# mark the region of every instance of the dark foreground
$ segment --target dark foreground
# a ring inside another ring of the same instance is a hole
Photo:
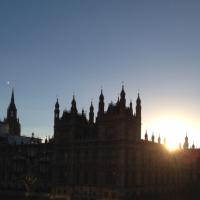
[[[92,198],[87,198],[83,196],[81,197],[82,196],[76,197],[78,196],[71,197],[64,195],[54,196],[47,193],[32,193],[32,194],[16,192],[12,193],[14,192],[7,193],[9,192],[1,192],[0,195],[0,200],[120,200],[117,198],[118,199],[100,197]],[[179,195],[173,194],[166,194],[164,195],[145,195],[130,197],[124,197],[121,199],[126,200],[193,200],[200,199],[200,196],[196,194],[177,194]]]

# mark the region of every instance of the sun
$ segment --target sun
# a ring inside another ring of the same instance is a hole
[[[159,130],[166,139],[166,148],[170,150],[170,151],[178,149],[181,144],[181,147],[184,141],[184,138],[187,130],[185,124],[182,120],[168,119],[164,119],[166,120],[160,120],[158,124],[158,128]]]
[[[176,144],[179,142],[171,140],[169,141],[167,141],[165,147],[170,151],[174,151],[178,149],[180,144]]]
[[[193,142],[198,140],[197,137],[196,131],[194,125],[189,121],[188,120],[181,117],[173,117],[169,116],[171,117],[160,117],[154,120],[149,124],[149,128],[148,132],[149,134],[149,138],[151,137],[151,133],[154,133],[156,139],[160,134],[161,139],[161,143],[164,143],[164,137],[166,141],[165,145],[168,150],[172,151],[180,148],[180,146],[183,147],[183,145],[185,138],[187,132],[187,134],[189,139],[189,143],[191,147],[193,143]]]

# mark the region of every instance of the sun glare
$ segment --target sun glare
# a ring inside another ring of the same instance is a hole
[[[180,145],[183,146],[184,140],[187,132],[187,134],[189,139],[189,143],[190,147],[192,146],[193,142],[200,140],[197,137],[197,130],[195,130],[195,128],[193,124],[185,119],[179,118],[165,118],[161,117],[161,118],[155,120],[150,123],[147,130],[149,135],[149,138],[151,138],[151,134],[154,134],[155,138],[158,138],[159,134],[161,138],[161,143],[164,143],[164,137],[166,140],[166,148],[167,148],[172,151],[178,149],[179,149]],[[157,142],[157,139],[154,140]]]

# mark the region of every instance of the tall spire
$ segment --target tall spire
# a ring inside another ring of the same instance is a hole
[[[101,89],[101,92],[99,98],[100,100],[104,100],[103,89]]]
[[[126,97],[125,99],[126,94],[124,90],[124,84],[122,84],[122,89],[120,95],[120,100],[121,108],[125,108],[126,104]]]
[[[11,104],[15,104],[14,99],[14,88],[12,88],[11,103]]]
[[[147,131],[146,129],[145,136],[145,141],[148,141],[148,136]]]
[[[59,106],[58,97],[55,105],[54,114],[54,118],[55,120],[59,119],[59,112],[60,114]]]
[[[185,141],[183,147],[184,149],[188,149],[189,147],[189,145],[187,133],[186,132]]]
[[[141,119],[141,100],[138,92],[138,96],[136,102],[136,116]]]
[[[137,105],[140,105],[141,103],[140,95],[138,91],[138,96],[136,101]]]
[[[77,113],[76,102],[74,94],[73,97],[71,104],[71,113],[76,114]]]
[[[136,102],[136,117],[137,125],[137,129],[138,141],[141,137],[141,102],[140,97],[138,92],[138,96]]]
[[[89,116],[89,123],[92,124],[94,123],[94,109],[92,101],[91,102]]]
[[[104,113],[104,98],[103,91],[101,88],[101,92],[99,98],[99,104],[98,113],[98,117],[102,117]]]
[[[55,105],[55,108],[59,108],[59,106],[58,97]]]
[[[14,89],[12,89],[11,100],[7,110],[7,117],[6,121],[8,122],[9,128],[9,133],[15,135],[20,135],[20,126],[19,119],[17,117],[17,109],[15,104],[14,93]]]
[[[17,118],[17,110],[15,105],[14,94],[14,89],[12,89],[11,99],[7,112],[7,118]]]
[[[125,93],[124,89],[124,85],[123,83],[121,93],[120,94],[121,98],[124,98],[126,94]]]

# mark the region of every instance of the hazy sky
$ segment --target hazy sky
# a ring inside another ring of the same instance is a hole
[[[143,135],[146,128],[150,134],[154,131],[155,135],[165,136],[168,132],[171,137],[178,135],[182,143],[187,130],[190,142],[200,143],[200,38],[200,1],[184,0],[150,0],[136,0],[70,0],[0,0],[0,7],[0,118],[5,116],[11,93],[11,87],[14,86],[18,113],[22,126],[22,134],[30,135],[33,130],[37,136],[53,135],[53,113],[56,97],[59,97],[61,109],[70,108],[72,96],[74,91],[79,111],[83,108],[88,109],[92,98],[97,112],[98,98],[102,85],[106,103],[116,100],[121,88],[122,81],[124,81],[128,103],[131,99],[135,102],[139,89],[142,102]],[[175,123],[173,131],[171,123]],[[10,85],[5,84],[10,80]],[[169,122],[169,127],[165,124]]]

